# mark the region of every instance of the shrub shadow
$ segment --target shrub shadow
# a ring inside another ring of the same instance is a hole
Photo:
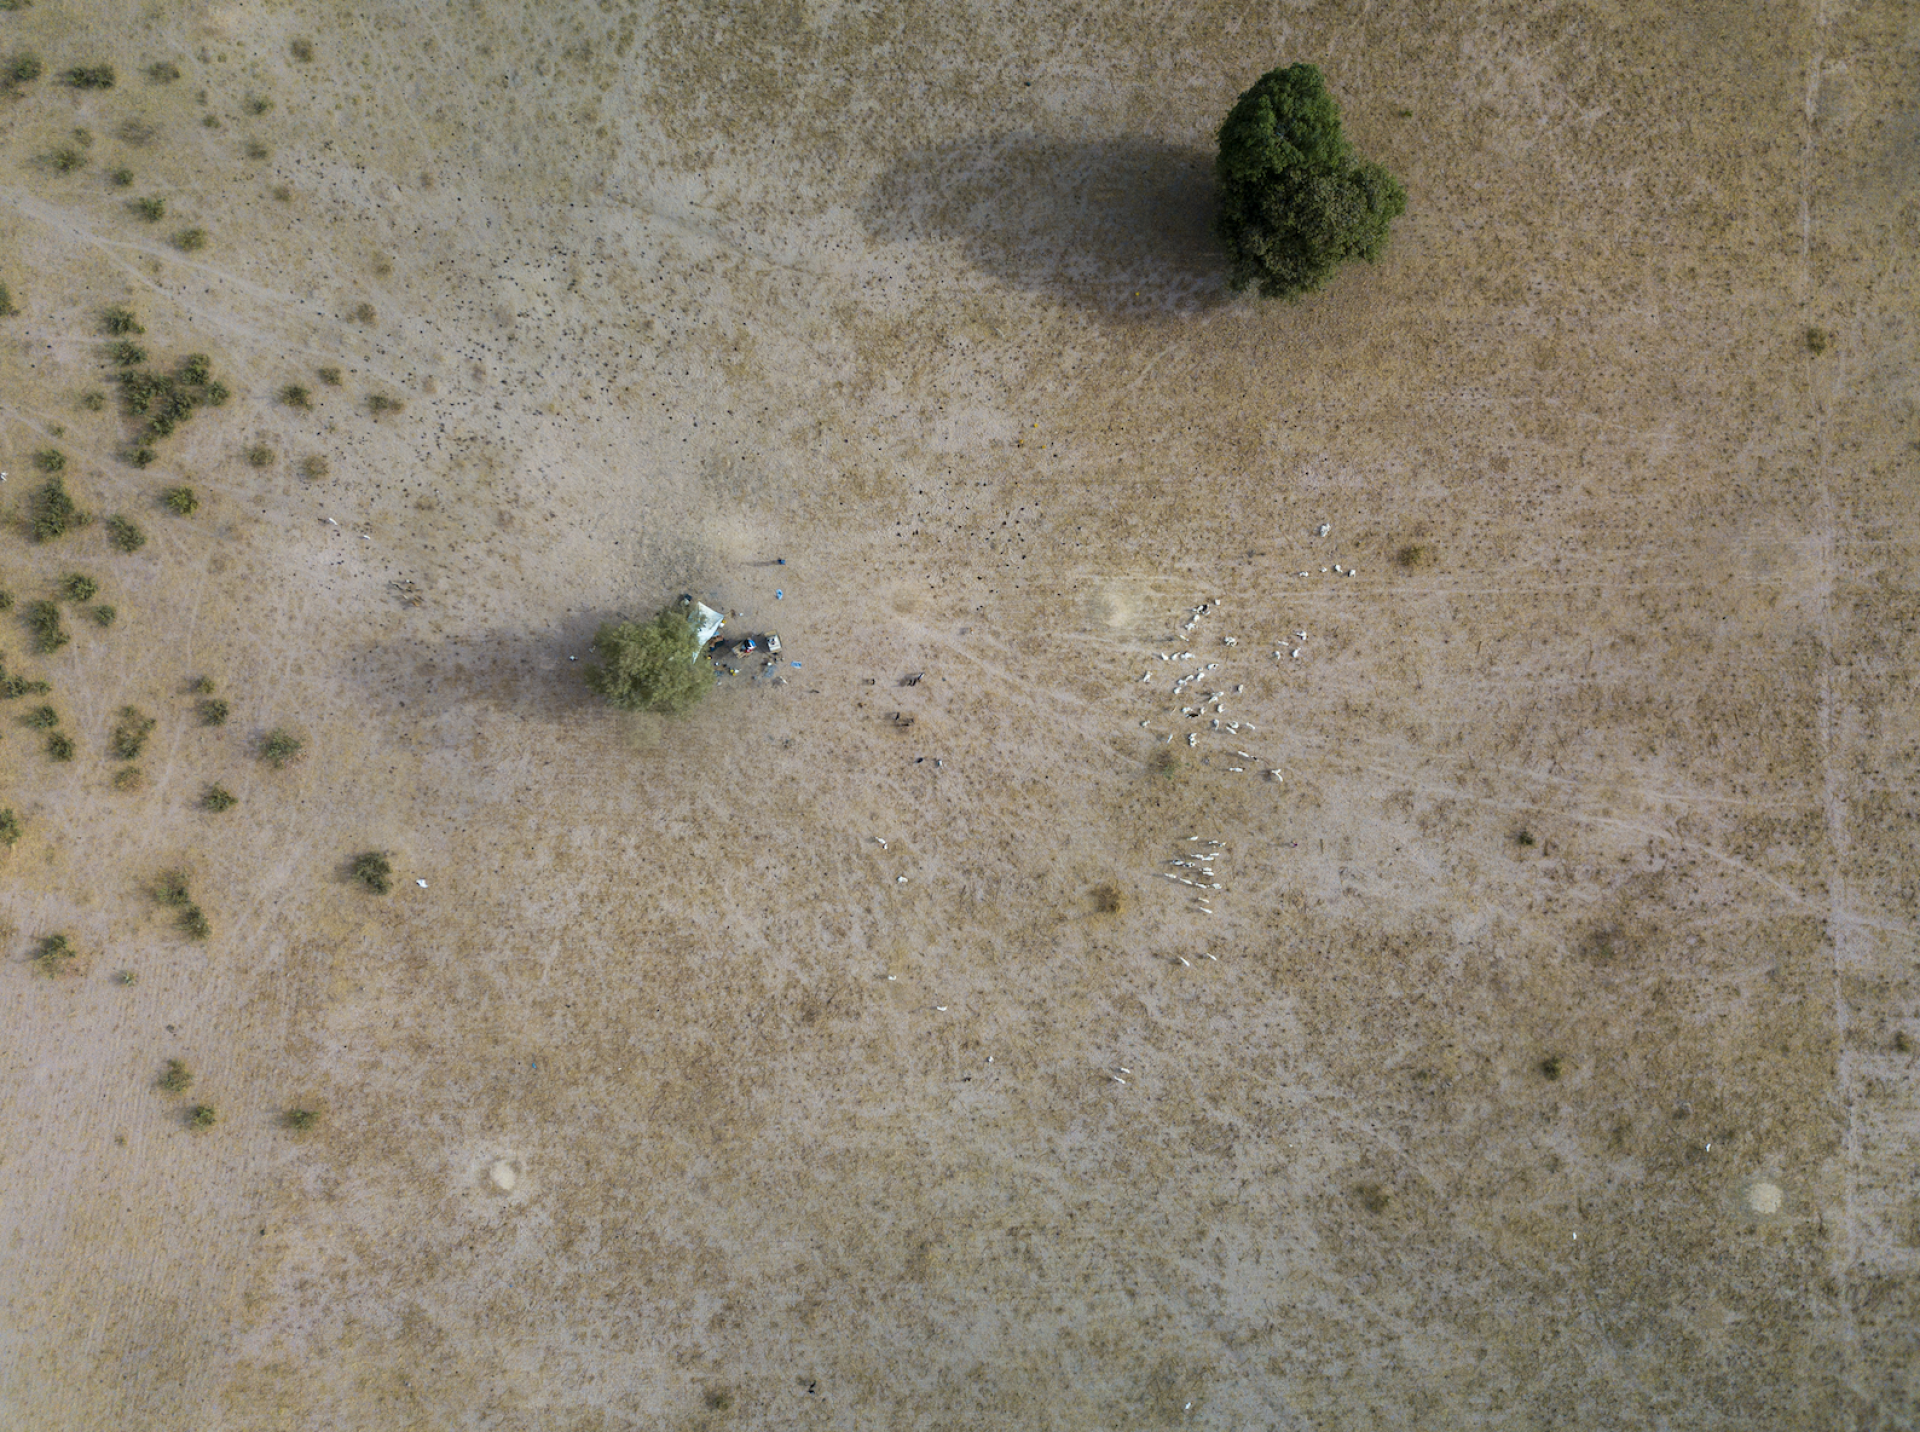
[[[1212,232],[1217,193],[1211,153],[1189,146],[1135,135],[1083,143],[1025,134],[1002,134],[949,143],[909,153],[875,181],[862,202],[862,218],[871,236],[885,243],[953,242],[970,264],[1008,284],[1099,312],[1190,312],[1228,302],[1227,257]]]

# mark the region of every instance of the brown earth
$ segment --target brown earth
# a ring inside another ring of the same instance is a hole
[[[1156,5],[74,4],[0,13],[0,52],[38,51],[49,73],[0,101],[0,402],[5,585],[22,605],[82,569],[119,616],[42,659],[9,615],[8,670],[45,677],[78,756],[56,765],[8,707],[0,782],[26,833],[5,860],[0,1132],[0,1423],[51,1428],[1883,1428],[1920,1417],[1916,930],[1920,885],[1914,254],[1920,242],[1920,28],[1902,4]],[[1207,236],[1211,127],[1260,71],[1301,58],[1322,65],[1358,147],[1403,177],[1412,199],[1384,260],[1293,308],[1228,296]],[[686,590],[783,634],[786,684],[739,676],[681,721],[609,713],[577,681],[595,624]],[[99,309],[131,305],[157,358],[203,350],[235,394],[130,468],[125,419],[78,403],[105,383]],[[39,546],[17,534],[36,451],[53,446],[82,505],[146,528],[133,555],[93,529]],[[138,791],[115,790],[106,733],[123,704],[157,716]],[[214,933],[191,942],[146,889],[182,867]],[[389,851],[398,886],[382,899],[344,874],[361,850]],[[206,673],[234,708],[226,727],[198,726],[187,682]],[[55,930],[82,956],[49,980],[27,958]],[[253,751],[279,725],[306,744],[279,772]],[[113,90],[68,90],[55,71],[112,62]],[[40,160],[80,128],[86,166],[64,176]],[[152,1087],[169,1057],[195,1072],[189,1095]],[[154,504],[182,481],[204,500],[186,519]],[[209,780],[240,797],[221,815],[194,807]]]

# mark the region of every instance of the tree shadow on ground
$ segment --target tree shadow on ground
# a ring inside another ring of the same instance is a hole
[[[1073,141],[1008,133],[949,143],[907,154],[873,184],[862,204],[862,218],[872,236],[885,243],[955,242],[969,263],[1011,285],[1103,313],[1193,312],[1229,301],[1226,256],[1212,233],[1217,191],[1212,154],[1189,146],[1143,137]]]

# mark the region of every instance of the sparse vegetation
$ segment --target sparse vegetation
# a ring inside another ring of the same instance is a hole
[[[102,311],[101,320],[103,331],[110,336],[139,335],[144,334],[145,330],[131,310],[123,306],[113,304]]]
[[[115,982],[124,987],[131,987],[138,983],[138,973],[130,969],[123,969],[115,973]]]
[[[200,227],[191,227],[178,231],[172,235],[170,241],[176,248],[184,252],[195,252],[205,247],[207,236],[205,229]]]
[[[130,340],[122,339],[110,344],[107,349],[107,360],[115,366],[125,368],[138,366],[146,361],[148,355],[144,348]]]
[[[224,812],[237,804],[237,797],[224,787],[218,784],[209,784],[203,792],[199,803],[202,809],[215,813]]]
[[[89,389],[79,397],[79,405],[83,410],[96,412],[104,409],[106,402],[105,394],[98,389]]]
[[[1393,1199],[1392,1193],[1378,1184],[1369,1183],[1358,1186],[1355,1191],[1356,1197],[1369,1214],[1381,1215],[1391,1206]]]
[[[133,706],[122,706],[118,711],[110,736],[110,750],[114,760],[131,761],[138,757],[156,724],[154,719]]]
[[[76,505],[57,474],[57,466],[64,466],[64,457],[55,468],[56,474],[32,493],[29,502],[30,525],[34,539],[41,542],[53,540],[87,524],[90,519]]]
[[[1514,838],[1515,844],[1523,849],[1533,847],[1536,843],[1536,838],[1529,829],[1523,828],[1515,833]]]
[[[1825,331],[1816,327],[1810,327],[1805,332],[1804,339],[1807,350],[1814,356],[1818,356],[1824,353],[1830,344],[1830,335]]]
[[[150,195],[129,201],[129,206],[135,213],[148,222],[157,222],[165,216],[166,210],[165,200],[159,196]]]
[[[309,481],[318,481],[323,479],[330,473],[330,462],[324,455],[312,454],[303,458],[299,465],[299,470],[303,478]]]
[[[57,651],[72,639],[61,623],[59,607],[52,601],[40,600],[28,604],[23,613],[23,619],[33,639],[33,649],[37,654],[50,654]]]
[[[135,176],[133,170],[126,166],[118,166],[109,172],[109,181],[116,187],[124,188],[131,185]]]
[[[1315,65],[1298,64],[1270,71],[1240,97],[1219,130],[1216,168],[1220,189],[1215,231],[1230,255],[1230,285],[1236,292],[1255,285],[1261,297],[1295,299],[1324,287],[1342,263],[1355,259],[1376,260],[1385,248],[1391,221],[1404,212],[1407,194],[1399,182],[1380,164],[1356,158],[1342,131],[1340,110]]]
[[[181,72],[177,65],[170,62],[161,61],[149,64],[143,72],[152,83],[173,83],[181,77]]]
[[[180,1094],[189,1090],[193,1082],[193,1076],[187,1065],[181,1059],[168,1059],[156,1086],[168,1094]]]
[[[356,856],[351,863],[350,870],[351,877],[367,889],[377,894],[388,894],[392,886],[392,868],[388,857],[381,852],[369,851]]]
[[[191,902],[188,877],[185,871],[177,869],[164,872],[157,878],[151,892],[155,900],[165,907],[179,909],[187,907]]]
[[[13,594],[9,591],[0,591],[0,611],[12,610],[14,604]]]
[[[76,748],[72,737],[60,732],[54,732],[47,737],[46,750],[49,757],[57,762],[70,762],[74,757]]]
[[[211,925],[201,908],[196,904],[189,904],[180,914],[178,921],[180,929],[190,938],[203,941],[211,936]]]
[[[7,317],[16,316],[20,311],[14,303],[9,289],[4,283],[0,283],[0,317]]]
[[[296,38],[290,42],[289,50],[295,60],[304,63],[311,63],[314,57],[314,49],[311,41],[305,38]]]
[[[43,937],[37,945],[33,959],[41,972],[51,977],[56,977],[73,966],[78,953],[65,933],[54,933]]]
[[[200,504],[194,489],[189,486],[177,486],[163,490],[160,501],[170,512],[180,516],[190,516],[197,511]]]
[[[661,609],[650,622],[603,623],[592,641],[602,663],[588,666],[583,674],[588,686],[617,708],[672,712],[688,709],[710,690],[714,680],[711,669],[700,662],[696,634],[683,603]]]
[[[1435,558],[1432,549],[1424,544],[1415,543],[1402,546],[1396,555],[1396,563],[1404,570],[1416,570],[1430,566]]]
[[[116,771],[111,782],[113,789],[118,792],[129,792],[140,789],[144,782],[144,778],[139,766],[124,766]]]
[[[66,461],[64,453],[57,449],[38,449],[33,455],[34,464],[39,470],[49,473],[56,473],[65,469]]]
[[[147,539],[143,529],[122,514],[114,514],[107,519],[105,524],[109,540],[116,549],[126,553],[132,553],[143,547]]]
[[[21,819],[13,809],[9,807],[0,810],[0,842],[10,848],[16,845],[23,835],[23,825]]]
[[[286,1111],[282,1117],[285,1127],[297,1132],[304,1132],[316,1126],[320,1117],[316,1111],[303,1108],[293,1108]]]
[[[391,413],[401,411],[404,407],[404,401],[385,394],[373,393],[368,396],[367,405],[369,412],[376,418]]]
[[[209,727],[216,727],[225,724],[230,714],[229,703],[224,699],[210,698],[199,701],[196,708],[200,724]]]
[[[9,89],[35,81],[44,73],[44,66],[39,56],[31,52],[21,51],[9,57],[0,73],[0,83]]]
[[[49,705],[42,705],[29,711],[21,718],[22,724],[32,729],[51,729],[60,725],[60,718],[55,708]]]
[[[16,674],[0,679],[0,698],[15,699],[29,695],[44,694],[50,690],[50,684],[43,680],[29,680]]]
[[[341,368],[331,366],[324,366],[317,369],[317,374],[321,381],[329,386],[338,387],[342,385],[343,379]]]
[[[210,359],[204,354],[188,354],[172,376],[147,369],[131,369],[116,375],[126,415],[146,420],[127,456],[138,467],[152,462],[152,444],[172,434],[180,424],[188,420],[200,406],[219,406],[227,400],[228,391],[211,377]]]
[[[375,321],[378,313],[370,302],[362,301],[356,305],[352,312],[352,318],[357,322],[364,324],[369,324]]]
[[[255,94],[248,96],[244,103],[244,107],[247,113],[254,115],[262,115],[274,109],[274,101],[269,97]]]
[[[85,166],[88,159],[83,148],[75,144],[68,143],[57,146],[46,154],[46,163],[56,172],[64,175],[72,173]]]
[[[210,1105],[201,1104],[195,1106],[188,1112],[187,1121],[190,1127],[197,1130],[209,1129],[216,1124],[218,1118],[217,1111]]]
[[[264,468],[272,465],[276,460],[277,455],[271,447],[264,444],[256,444],[246,449],[245,458],[248,464],[255,468]]]
[[[1549,1081],[1557,1081],[1564,1071],[1565,1063],[1561,1055],[1555,1054],[1543,1059],[1539,1066],[1540,1073]]]
[[[280,401],[290,407],[305,410],[312,407],[310,390],[304,386],[296,384],[288,384],[280,389],[279,396]]]
[[[79,573],[68,573],[61,580],[57,588],[60,598],[70,603],[82,603],[90,600],[98,593],[98,583],[92,577]]]
[[[195,677],[187,686],[188,694],[199,695],[212,695],[216,689],[216,685],[210,676],[203,674]]]
[[[283,728],[276,728],[263,738],[260,747],[260,756],[276,769],[283,768],[297,757],[303,748],[303,742]]]
[[[263,142],[256,140],[249,140],[244,149],[244,154],[247,159],[255,161],[264,161],[270,157],[270,149]]]
[[[60,79],[67,86],[78,89],[108,89],[114,86],[116,78],[111,64],[100,64],[75,66],[64,72]]]

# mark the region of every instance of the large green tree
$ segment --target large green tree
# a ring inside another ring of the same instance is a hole
[[[669,606],[658,612],[650,622],[603,623],[592,642],[602,664],[589,666],[584,673],[589,686],[616,707],[672,713],[692,706],[713,686],[714,676],[709,664],[699,660],[697,634],[683,607]]]
[[[1216,226],[1231,258],[1230,285],[1237,291],[1256,285],[1261,296],[1293,299],[1325,287],[1341,263],[1355,259],[1376,260],[1386,245],[1390,223],[1406,209],[1406,191],[1380,164],[1357,158],[1342,132],[1340,111],[1316,66],[1302,63],[1268,72],[1238,100],[1219,130],[1217,168],[1221,191]]]

